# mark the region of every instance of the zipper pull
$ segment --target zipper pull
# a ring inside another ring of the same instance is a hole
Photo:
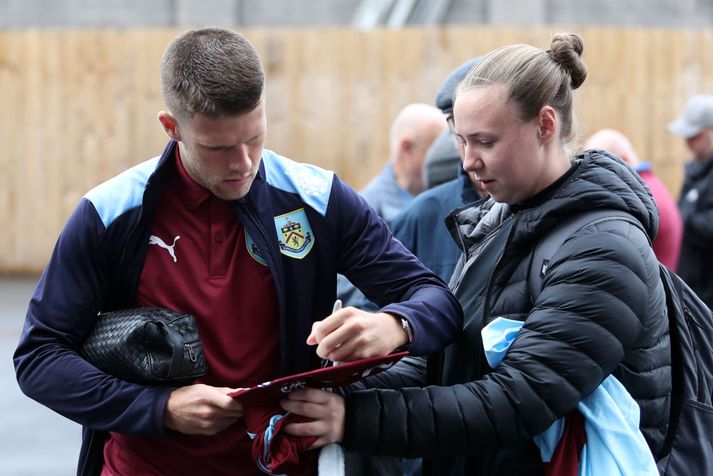
[[[195,363],[197,360],[197,356],[193,349],[193,345],[191,344],[184,344],[184,346],[188,352],[190,360]]]

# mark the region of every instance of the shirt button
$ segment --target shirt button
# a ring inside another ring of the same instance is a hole
[[[223,237],[224,238],[222,233],[218,233],[215,235],[215,239],[217,243],[221,243],[223,241]]]

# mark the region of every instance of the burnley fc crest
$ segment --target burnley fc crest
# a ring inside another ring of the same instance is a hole
[[[302,259],[308,254],[314,244],[314,238],[313,233],[305,212],[303,208],[275,217],[274,218],[281,253],[292,258]]]

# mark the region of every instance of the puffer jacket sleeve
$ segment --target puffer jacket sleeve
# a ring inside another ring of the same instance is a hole
[[[353,392],[370,388],[400,388],[426,385],[426,361],[425,357],[420,357],[406,356],[389,369],[361,380],[352,384],[341,387],[335,390],[342,395],[346,395]]]
[[[18,383],[25,394],[75,422],[93,429],[148,435],[164,435],[163,411],[171,389],[166,387],[148,387],[125,382],[100,371],[80,356],[78,350],[93,324],[105,298],[108,279],[106,261],[108,254],[101,242],[106,232],[92,204],[84,198],[71,216],[59,238],[50,261],[40,279],[29,306],[23,331],[14,356],[14,361]]]
[[[658,293],[658,265],[643,234],[629,223],[611,221],[581,230],[562,245],[553,258],[541,292],[516,339],[498,367],[478,380],[446,387],[409,388],[397,390],[365,390],[348,395],[344,445],[353,450],[400,456],[449,456],[512,446],[528,441],[571,410],[621,364],[625,354],[636,342],[644,327],[643,319],[651,305],[650,295]],[[526,258],[519,268],[522,276],[529,264]]]

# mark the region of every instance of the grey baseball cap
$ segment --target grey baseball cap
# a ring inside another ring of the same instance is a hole
[[[686,138],[695,136],[707,128],[713,128],[713,95],[697,95],[688,100],[680,115],[675,121],[668,124],[667,129],[672,134]]]

